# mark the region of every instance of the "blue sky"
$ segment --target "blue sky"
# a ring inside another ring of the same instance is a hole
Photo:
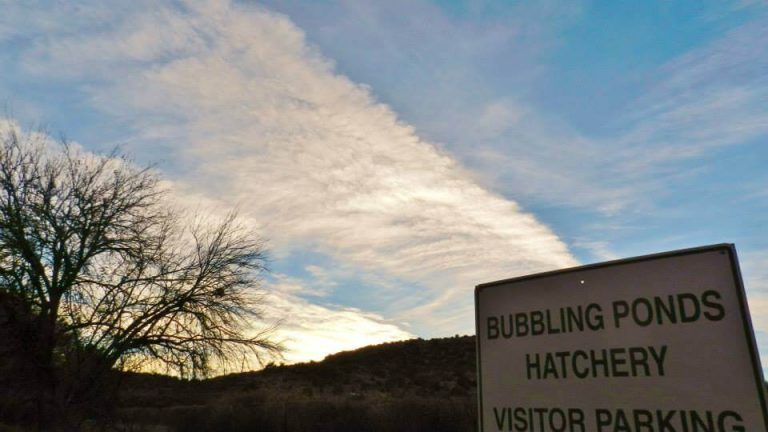
[[[133,3],[21,1],[0,0],[0,99],[7,107],[6,127],[43,126],[95,152],[119,146],[140,163],[157,163],[180,205],[213,212],[233,208],[269,241],[272,273],[264,283],[271,293],[272,319],[282,319],[289,360],[317,359],[337,350],[414,336],[431,337],[473,332],[473,285],[496,279],[605,260],[721,242],[736,243],[762,352],[768,360],[768,188],[768,5],[763,1],[530,2],[430,1],[138,1]]]

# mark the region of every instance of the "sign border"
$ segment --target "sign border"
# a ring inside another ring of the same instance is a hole
[[[739,304],[741,311],[744,334],[750,354],[757,394],[761,404],[764,424],[768,427],[768,407],[766,403],[766,392],[764,378],[758,350],[754,334],[754,329],[748,307],[744,285],[737,257],[736,247],[732,242],[717,244],[671,251],[615,260],[528,275],[494,281],[477,285],[474,292],[475,310],[476,350],[478,399],[478,419],[479,431],[483,432],[483,408],[481,346],[481,335],[479,309],[479,295],[483,290],[507,284],[588,270],[666,258],[681,256],[713,251],[720,251],[729,255],[733,279]]]

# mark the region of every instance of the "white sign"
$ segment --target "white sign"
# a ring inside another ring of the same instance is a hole
[[[734,245],[717,245],[587,266],[479,285],[475,292],[478,354],[480,431],[554,432],[715,432],[768,431],[762,373],[737,261]]]

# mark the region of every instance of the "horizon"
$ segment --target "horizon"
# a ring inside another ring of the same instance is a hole
[[[284,321],[277,335],[286,342],[288,363],[322,360],[326,355],[396,340],[474,335],[474,286],[487,282],[600,262],[719,243],[736,244],[763,368],[768,367],[768,240],[765,236],[768,185],[768,3],[762,1],[648,2],[638,5],[539,2],[413,1],[268,1],[140,2],[124,5],[88,1],[73,5],[44,1],[33,5],[0,0],[4,13],[0,20],[0,100],[8,106],[0,127],[32,131],[37,123],[96,154],[120,147],[140,165],[155,164],[180,207],[218,214],[232,209],[267,242],[271,271],[261,282],[267,291],[266,322]]]

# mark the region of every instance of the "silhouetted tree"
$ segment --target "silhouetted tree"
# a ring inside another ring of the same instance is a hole
[[[51,145],[38,134],[23,134],[13,128],[0,134],[0,291],[12,306],[27,335],[17,352],[33,370],[34,383],[27,383],[26,392],[35,392],[40,427],[71,427],[81,420],[78,404],[92,403],[113,370],[137,367],[164,369],[186,377],[206,376],[214,369],[243,365],[249,358],[278,354],[281,348],[273,341],[270,327],[254,330],[250,325],[260,318],[262,301],[258,281],[265,264],[263,243],[238,224],[233,214],[216,224],[198,220],[187,227],[168,206],[157,176],[151,169],[139,169],[120,155],[94,156],[67,144]]]

